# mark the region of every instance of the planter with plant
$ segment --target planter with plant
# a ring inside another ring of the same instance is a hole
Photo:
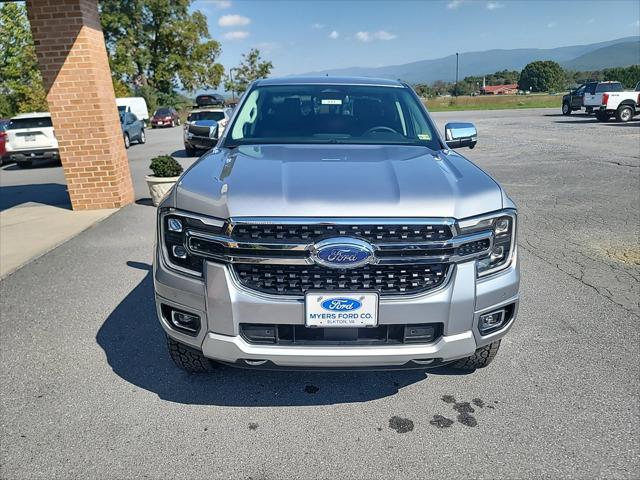
[[[151,159],[150,168],[153,173],[151,176],[146,176],[146,181],[149,187],[150,194],[154,205],[157,207],[162,199],[177,181],[183,170],[182,166],[172,157],[168,155],[162,155]]]

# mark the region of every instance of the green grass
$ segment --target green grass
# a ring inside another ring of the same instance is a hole
[[[478,96],[440,97],[423,99],[429,110],[433,112],[444,111],[477,110],[513,109],[534,108],[547,108],[552,107],[561,108],[562,95],[533,94],[531,95],[494,95]]]

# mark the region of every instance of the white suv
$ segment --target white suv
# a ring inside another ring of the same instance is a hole
[[[46,160],[60,160],[59,154],[58,143],[54,133],[50,113],[46,112],[34,112],[21,114],[11,118],[6,130],[6,144],[7,156],[20,167],[30,167],[35,162]]]

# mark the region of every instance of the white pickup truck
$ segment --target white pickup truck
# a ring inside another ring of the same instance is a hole
[[[620,82],[602,82],[597,84],[594,92],[586,92],[584,96],[584,106],[592,108],[595,113],[597,119],[601,121],[608,121],[610,117],[615,116],[618,121],[623,122],[627,122],[632,119],[635,115],[640,113],[640,81],[636,86],[634,91],[626,91]]]

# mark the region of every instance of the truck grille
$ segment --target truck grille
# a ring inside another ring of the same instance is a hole
[[[331,269],[313,265],[236,264],[235,264],[233,268],[240,283],[247,288],[268,294],[301,296],[308,290],[350,291],[365,290],[376,290],[382,295],[410,294],[426,292],[443,284],[447,273],[448,264],[414,265],[370,265],[349,270]]]
[[[452,238],[452,232],[450,227],[446,225],[430,225],[426,224],[404,225],[368,225],[354,224],[350,225],[330,224],[237,224],[233,226],[232,237],[237,241],[284,241],[308,243],[331,237],[346,236],[359,238],[373,243],[400,242],[444,241]]]

